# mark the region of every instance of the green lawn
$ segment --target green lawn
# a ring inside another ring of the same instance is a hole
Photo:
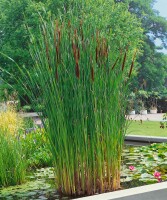
[[[148,121],[144,121],[143,120],[142,125],[140,121],[133,121],[129,123],[128,132],[127,130],[127,135],[141,135],[152,136],[167,137],[167,128],[163,128],[165,129],[160,128],[160,123],[158,122]]]

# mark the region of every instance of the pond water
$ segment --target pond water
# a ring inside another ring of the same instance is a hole
[[[121,184],[122,189],[134,187],[153,183],[157,183],[157,179],[153,175],[155,171],[161,172],[161,178],[163,182],[167,180],[167,144],[151,144],[153,145],[142,147],[125,147],[122,157]],[[0,189],[0,199],[8,200],[12,199],[16,200],[20,199],[21,200],[29,200],[34,199],[43,200],[47,199],[52,200],[66,200],[71,198],[60,196],[57,191],[54,184],[55,181],[53,168],[42,168],[35,171],[31,173],[27,178],[28,181],[24,184],[17,186],[9,187]],[[133,166],[133,170],[128,169],[131,166]]]

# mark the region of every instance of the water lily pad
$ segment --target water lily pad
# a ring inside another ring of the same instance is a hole
[[[42,200],[46,200],[49,199],[44,196],[39,196],[39,199]]]
[[[149,178],[152,179],[153,177],[154,176],[147,173],[143,173],[142,175],[141,173],[141,179]]]
[[[121,182],[129,182],[133,180],[133,177],[125,177],[127,178],[123,178],[122,177]]]

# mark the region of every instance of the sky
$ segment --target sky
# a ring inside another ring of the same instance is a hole
[[[166,18],[167,20],[167,0],[157,0],[157,1],[154,6],[154,10],[155,9],[159,11],[159,15]],[[158,41],[156,42],[158,46],[159,45],[162,44]],[[166,54],[167,54],[167,50],[166,51],[165,49],[161,51],[164,52]]]
[[[157,1],[154,6],[154,8],[160,12],[160,14],[159,12],[160,16],[165,17],[167,18],[167,0],[155,0]]]

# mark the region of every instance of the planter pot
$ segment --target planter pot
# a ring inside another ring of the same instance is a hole
[[[153,184],[150,185],[138,187],[130,189],[123,190],[119,191],[106,193],[92,196],[80,198],[77,200],[142,200],[140,199],[147,200],[166,200],[167,198],[167,183],[165,182],[161,183]]]
[[[157,109],[153,109],[155,110],[150,110],[150,114],[156,114],[157,113]]]
[[[142,115],[147,115],[147,110],[141,110],[140,113]]]
[[[129,112],[129,115],[135,115],[135,110],[133,110]]]

